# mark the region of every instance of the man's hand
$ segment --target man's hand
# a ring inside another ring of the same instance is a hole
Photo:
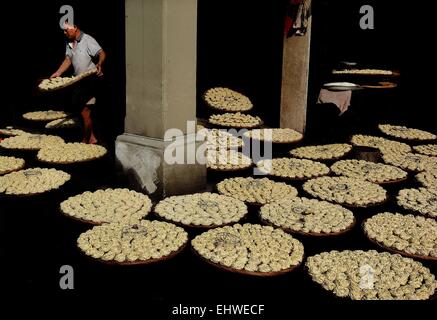
[[[62,76],[60,75],[62,74],[58,71],[54,73],[50,76],[50,79],[54,78]]]
[[[102,66],[99,64],[96,65],[97,73],[96,73],[98,77],[103,76]]]

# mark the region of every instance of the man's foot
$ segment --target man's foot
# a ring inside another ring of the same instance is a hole
[[[97,144],[98,142],[97,138],[93,135],[95,134],[91,134],[90,138],[88,142],[90,144]]]

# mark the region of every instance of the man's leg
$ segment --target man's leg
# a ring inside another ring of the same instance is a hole
[[[91,116],[91,108],[95,103],[95,98],[93,98],[89,100],[84,108],[81,113],[83,119],[84,127],[84,134],[83,143],[96,144],[97,140],[95,136],[93,128],[93,124]]]

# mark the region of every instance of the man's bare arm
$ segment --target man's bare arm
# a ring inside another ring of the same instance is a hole
[[[58,69],[50,78],[59,77],[70,67],[72,63],[70,58],[67,56],[66,56],[60,67]]]
[[[104,62],[106,58],[106,52],[105,54],[104,50],[100,50],[98,54],[99,58],[99,60],[97,64],[96,63],[97,73],[98,76],[102,76],[103,75],[102,68]]]

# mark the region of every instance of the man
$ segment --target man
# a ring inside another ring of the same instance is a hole
[[[77,76],[89,70],[96,68],[98,77],[103,76],[102,67],[106,57],[106,54],[94,38],[80,30],[77,26],[64,23],[64,33],[68,40],[66,47],[66,51],[65,58],[58,70],[49,78],[59,77],[73,65],[74,71],[74,75]],[[73,111],[81,110],[81,114],[84,122],[84,132],[83,143],[97,144],[97,140],[94,133],[90,106],[95,97],[99,80],[95,78],[83,79],[75,86],[72,99],[72,103]],[[96,65],[92,60],[98,59]]]

